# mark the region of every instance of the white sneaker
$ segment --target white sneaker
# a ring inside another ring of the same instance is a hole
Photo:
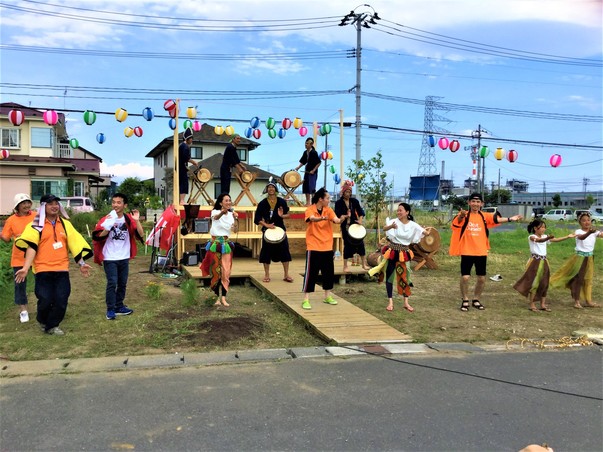
[[[20,314],[20,321],[21,323],[25,323],[29,321],[29,316],[27,311],[21,311]]]
[[[497,274],[489,278],[493,281],[497,281],[497,282],[502,280],[504,278],[499,274]]]

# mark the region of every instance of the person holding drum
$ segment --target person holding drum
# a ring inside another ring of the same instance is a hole
[[[231,174],[232,167],[235,167],[241,173],[246,170],[245,166],[241,163],[236,147],[240,144],[241,137],[237,134],[234,134],[230,142],[225,149],[222,162],[220,169],[220,176],[221,192],[227,194],[230,192]]]
[[[314,138],[307,138],[305,142],[305,151],[299,161],[299,165],[295,169],[295,171],[299,170],[305,164],[305,168],[302,191],[306,196],[306,206],[308,207],[312,205],[311,200],[312,196],[316,191],[317,174],[321,163],[320,157],[314,147]]]
[[[342,185],[340,195],[340,199],[335,202],[335,214],[338,216],[345,214],[350,218],[341,223],[341,231],[344,244],[343,253],[343,272],[349,272],[348,259],[353,258],[356,253],[362,258],[362,266],[365,271],[369,269],[366,258],[365,246],[363,240],[366,234],[366,230],[362,224],[365,214],[357,198],[351,198],[353,182],[349,180],[345,180]]]
[[[293,280],[289,275],[289,264],[292,260],[289,248],[285,225],[283,220],[289,217],[289,208],[285,200],[277,196],[277,187],[271,178],[265,188],[267,194],[266,198],[259,202],[254,217],[254,223],[261,226],[263,234],[262,245],[259,257],[259,262],[263,264],[265,274],[263,282],[270,282],[270,264],[272,261],[277,262],[282,262],[284,272],[284,276],[283,280],[287,282],[293,282]]]
[[[388,299],[387,311],[393,311],[394,307],[393,300],[393,286],[395,282],[398,294],[403,296],[404,302],[404,309],[412,313],[414,309],[409,303],[412,284],[410,263],[414,256],[409,247],[412,243],[418,243],[422,237],[431,233],[432,227],[424,228],[414,222],[411,213],[411,206],[406,203],[399,203],[397,210],[397,218],[391,219],[387,218],[383,230],[386,235],[387,244],[382,250],[383,259],[381,264],[370,271],[369,274],[379,273],[380,283],[385,275],[385,282]],[[385,274],[382,273],[385,266]]]
[[[183,137],[184,141],[180,144],[178,152],[178,170],[179,192],[179,204],[181,205],[185,204],[185,198],[189,191],[187,165],[190,163],[197,166],[197,162],[191,159],[191,151],[190,147],[193,141],[193,131],[191,128],[187,128],[183,133]]]
[[[335,213],[329,206],[330,196],[325,188],[320,188],[313,196],[312,205],[306,209],[305,220],[307,224],[306,239],[306,245],[307,249],[306,256],[305,272],[303,284],[304,299],[302,303],[302,309],[311,309],[309,294],[314,291],[319,272],[322,276],[322,285],[325,297],[323,302],[334,306],[338,303],[332,296],[330,292],[334,285],[333,238],[333,232],[332,223],[339,224],[347,218],[345,214],[337,217]]]
[[[218,196],[211,212],[212,225],[209,232],[211,236],[211,240],[207,243],[206,250],[207,252],[200,266],[203,275],[211,275],[210,287],[219,297],[214,306],[229,306],[226,300],[226,296],[229,288],[230,277],[232,266],[232,260],[234,249],[234,244],[228,240],[230,233],[237,231],[237,224],[238,214],[232,210],[232,199],[227,193],[223,193]]]

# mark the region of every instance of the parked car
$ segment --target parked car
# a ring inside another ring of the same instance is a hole
[[[574,219],[573,213],[572,209],[553,209],[545,213],[542,217],[543,220],[558,221],[570,221]]]
[[[592,209],[588,211],[590,212],[591,218],[592,223],[603,223],[603,213],[599,213],[595,210]]]
[[[533,219],[538,219],[542,217],[545,213],[545,209],[541,207],[537,207],[532,209],[532,213],[531,215]]]
[[[481,209],[482,212],[495,213],[496,213],[497,209],[497,207],[485,207]]]
[[[75,197],[62,197],[61,202],[64,207],[78,213],[86,212],[90,212],[94,211],[94,206],[90,198],[81,196],[77,196]]]

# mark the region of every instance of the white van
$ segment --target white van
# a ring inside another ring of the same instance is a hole
[[[74,212],[80,213],[85,212],[90,212],[94,211],[94,206],[90,198],[81,196],[77,196],[75,197],[61,197],[61,203],[65,209],[69,209]]]

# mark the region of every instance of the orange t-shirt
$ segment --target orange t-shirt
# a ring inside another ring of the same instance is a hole
[[[50,221],[46,219],[44,227],[41,234],[36,255],[33,263],[36,273],[41,272],[69,271],[69,252],[67,236],[61,220],[56,221],[54,227]],[[61,243],[61,246],[55,245],[57,243]]]
[[[18,216],[15,214],[11,215],[5,222],[2,232],[2,237],[9,239],[15,239],[21,235],[26,226],[34,220],[36,212],[30,210],[29,215],[23,216]],[[24,252],[15,247],[15,243],[13,240],[13,244],[11,258],[11,267],[22,267],[24,263]]]
[[[499,226],[501,224],[494,221],[494,214],[486,212],[476,213],[468,212],[469,219],[466,227],[458,243],[458,255],[475,256],[483,256],[487,255],[490,248],[489,240],[487,236],[484,224],[484,219],[488,229]],[[458,216],[452,221],[452,229],[460,230],[465,223],[466,219],[459,220]]]
[[[327,220],[319,221],[306,221],[307,226],[306,235],[306,242],[307,250],[312,251],[333,251],[333,232],[332,221],[336,216],[334,211],[329,207],[323,207],[322,213],[319,213],[315,203],[312,206],[308,207],[305,213],[305,219],[308,220],[311,216],[318,217],[323,216],[327,218]]]

